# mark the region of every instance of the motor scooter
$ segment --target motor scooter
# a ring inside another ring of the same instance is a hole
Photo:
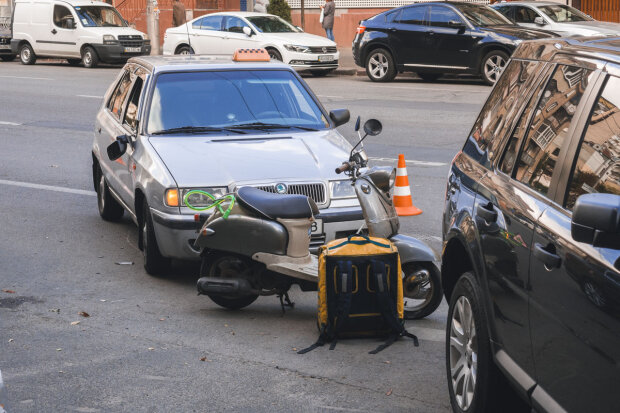
[[[269,193],[253,187],[240,187],[234,193],[235,201],[226,216],[221,208],[213,213],[201,228],[194,245],[202,251],[201,277],[197,282],[198,293],[206,295],[219,305],[231,309],[239,309],[248,306],[260,296],[277,295],[284,311],[285,306],[293,306],[287,294],[293,284],[298,284],[302,291],[316,291],[318,280],[318,258],[309,251],[311,227],[314,220],[320,217],[320,212],[313,200],[303,195],[289,195]],[[360,118],[358,117],[355,128],[360,140],[351,151],[348,162],[344,162],[335,172],[347,174],[354,188],[364,216],[366,229],[360,228],[359,233],[367,232],[370,236],[390,239],[396,246],[401,259],[405,310],[405,319],[418,319],[431,314],[441,302],[442,293],[436,255],[430,247],[416,238],[399,234],[399,220],[390,193],[395,181],[395,169],[390,167],[368,167],[368,158],[363,148],[363,140],[368,136],[376,136],[382,131],[382,124],[373,118],[365,122],[363,138],[360,132]]]

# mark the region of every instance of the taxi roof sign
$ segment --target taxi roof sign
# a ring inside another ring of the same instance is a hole
[[[254,49],[237,49],[234,53],[233,57],[233,61],[240,62],[251,62],[270,61],[271,59],[266,49],[262,48],[256,48]]]

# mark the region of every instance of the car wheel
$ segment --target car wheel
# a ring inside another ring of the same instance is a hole
[[[374,49],[369,55],[366,60],[366,71],[367,75],[372,81],[379,82],[388,82],[393,80],[396,75],[396,71],[394,62],[390,52],[384,49]]]
[[[143,212],[141,220],[140,220],[141,244],[144,260],[144,267],[147,273],[151,275],[160,275],[166,273],[170,268],[171,260],[161,254],[157,242],[149,206],[146,201],[143,204]]]
[[[428,265],[424,263],[407,263],[402,266],[403,274],[403,283],[404,319],[418,319],[423,318],[434,312],[440,304],[442,299],[442,291],[439,273],[432,265]]]
[[[83,61],[80,59],[67,59],[68,64],[72,66],[77,66]]]
[[[201,276],[206,276],[216,278],[250,278],[252,275],[252,262],[242,257],[225,254],[213,254],[202,257]],[[228,309],[235,310],[243,308],[253,303],[258,297],[258,295],[231,296],[223,295],[208,294],[208,297],[214,302],[220,306]]]
[[[509,59],[509,57],[504,51],[494,50],[487,54],[482,60],[481,73],[483,80],[489,85],[494,85],[500,77]]]
[[[318,77],[324,77],[326,76],[334,70],[335,69],[330,69],[332,70],[310,70],[310,72],[313,76]]]
[[[36,61],[36,56],[32,48],[29,44],[25,43],[20,47],[19,54],[21,63],[25,65],[33,65]]]
[[[185,45],[177,49],[176,53],[174,54],[182,55],[186,55],[195,54],[194,49],[189,46]]]
[[[98,56],[95,50],[91,47],[86,47],[83,51],[82,56],[82,60],[84,67],[89,68],[94,68],[98,66],[99,60]]]
[[[13,61],[16,57],[16,55],[2,55],[1,57],[0,55],[0,59],[5,62],[9,62]]]
[[[97,167],[96,180],[96,189],[99,214],[105,221],[118,221],[123,216],[124,208],[116,200],[111,193],[104,175],[99,167]]]
[[[275,49],[271,48],[270,48],[268,49],[267,50],[269,55],[272,60],[283,61],[283,59],[279,51]]]
[[[430,73],[418,72],[417,74],[420,78],[426,82],[431,82],[435,81],[443,75],[442,73]]]

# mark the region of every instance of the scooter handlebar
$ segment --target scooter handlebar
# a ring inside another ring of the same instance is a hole
[[[338,175],[339,174],[348,170],[351,168],[351,164],[347,162],[343,162],[343,164],[339,167],[335,169],[335,171]]]

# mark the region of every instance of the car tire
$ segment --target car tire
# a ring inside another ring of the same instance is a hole
[[[216,278],[229,278],[237,276],[243,276],[243,272],[251,273],[252,263],[247,258],[225,253],[216,253],[207,255],[202,258],[200,275]],[[241,296],[230,296],[224,295],[208,294],[208,297],[214,302],[220,306],[232,310],[237,310],[245,307],[253,303],[259,296],[254,294]]]
[[[273,48],[268,48],[267,50],[271,60],[283,61],[282,55],[281,55],[279,51]]]
[[[372,81],[379,82],[388,82],[393,80],[397,74],[393,58],[390,52],[384,49],[380,48],[370,52],[366,60],[365,66],[367,75]]]
[[[493,50],[484,56],[481,63],[481,68],[480,72],[483,79],[486,84],[491,86],[495,84],[501,75],[510,57],[505,52],[498,50]]]
[[[21,63],[25,65],[33,65],[36,61],[36,56],[32,48],[29,43],[25,43],[20,47],[19,51],[19,55]]]
[[[82,62],[85,68],[94,68],[98,66],[99,62],[99,58],[94,48],[88,46],[83,50],[82,55]]]
[[[82,59],[67,59],[68,64],[72,66],[78,66],[82,61]]]
[[[141,243],[140,243],[144,259],[144,267],[147,273],[151,275],[162,275],[169,271],[171,262],[171,259],[163,256],[160,251],[157,242],[149,206],[145,200],[143,206],[142,217],[140,221],[140,229]]]
[[[112,195],[110,191],[105,177],[100,168],[97,166],[95,177],[96,183],[95,181],[96,188],[98,208],[99,213],[102,219],[113,222],[120,220],[124,213],[124,208]]]
[[[0,59],[5,62],[10,62],[15,60],[16,56],[17,55],[2,55],[1,57],[0,55]]]
[[[408,320],[424,318],[434,312],[440,304],[442,300],[442,292],[440,276],[439,272],[434,265],[425,263],[414,263],[406,263],[402,265],[403,275],[403,293],[405,302],[404,311],[404,318]],[[424,272],[428,272],[428,279],[420,283],[419,280],[411,279],[414,275],[421,276]],[[408,303],[407,299],[416,300],[414,308],[407,308]],[[417,300],[423,301],[418,304]]]
[[[182,46],[176,50],[175,54],[180,55],[188,55],[195,54],[194,49],[189,46],[185,45],[183,46]]]
[[[310,73],[315,77],[324,77],[326,76],[334,70],[335,69],[332,69],[328,70],[310,70]]]
[[[428,82],[433,82],[440,78],[443,74],[441,73],[418,72],[417,74],[423,81]]]

